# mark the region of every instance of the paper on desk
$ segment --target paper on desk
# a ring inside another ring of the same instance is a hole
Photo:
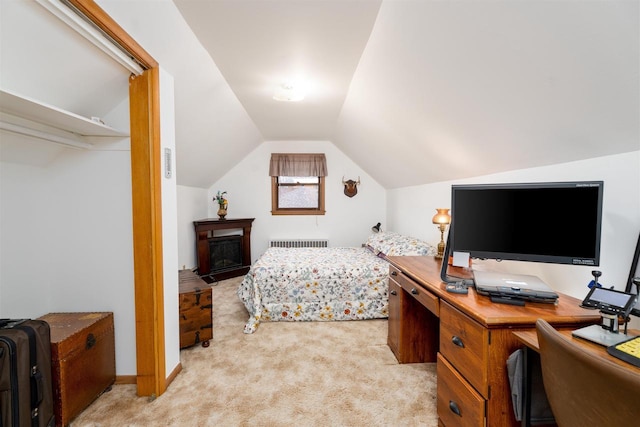
[[[469,262],[470,254],[466,252],[458,252],[454,251],[453,254],[453,260],[452,265],[456,267],[469,267]]]

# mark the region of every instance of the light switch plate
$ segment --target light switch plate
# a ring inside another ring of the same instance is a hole
[[[165,176],[165,178],[170,179],[172,176],[172,153],[170,148],[165,148],[164,151]]]

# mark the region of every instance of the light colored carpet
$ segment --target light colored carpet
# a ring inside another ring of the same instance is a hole
[[[213,286],[213,339],[209,348],[197,346],[181,351],[182,370],[165,393],[154,401],[136,395],[134,385],[118,385],[98,399],[72,423],[72,427],[95,426],[420,426],[437,427],[435,364],[399,364],[386,344],[387,320],[375,320],[340,322],[284,322],[262,323],[254,335],[243,334],[243,327],[249,315],[235,293],[242,278],[233,278]]]

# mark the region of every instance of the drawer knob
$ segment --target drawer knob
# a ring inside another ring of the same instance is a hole
[[[461,412],[456,402],[452,401],[449,402],[449,407],[452,412],[459,416],[461,416]]]
[[[390,292],[392,296],[393,294],[394,296],[398,294],[397,293],[395,290],[393,290]]]
[[[453,336],[452,339],[453,344],[462,348],[466,347],[465,346],[462,340],[457,336]]]
[[[417,295],[418,294],[418,290],[416,288],[412,288],[411,291],[411,292],[413,295]]]
[[[397,272],[396,271],[392,271],[391,274],[393,276],[397,276]]]

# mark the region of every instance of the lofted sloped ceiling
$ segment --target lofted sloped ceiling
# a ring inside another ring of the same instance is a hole
[[[584,159],[640,149],[640,1],[515,1],[509,0],[429,1],[303,1],[173,0],[184,18],[207,51],[265,139],[330,140],[388,189]],[[289,75],[300,71],[317,85],[300,103],[279,103],[271,98],[275,86]]]
[[[173,0],[204,47],[211,55],[222,74],[266,140],[328,140],[333,137],[336,122],[353,76],[374,24],[381,1],[363,0],[335,1],[301,1],[281,0],[259,1],[213,1]],[[305,100],[296,103],[278,102],[272,98],[281,84],[305,85]]]
[[[173,76],[175,86],[177,180],[180,185],[208,188],[264,140],[330,140],[386,188],[395,188],[640,150],[640,3],[636,0],[587,1],[487,0],[251,0],[95,0]],[[104,74],[94,69],[103,67],[99,52],[60,55],[67,43],[46,33],[47,12],[32,0],[2,0],[1,88],[16,89],[37,99],[89,116],[105,114],[124,100],[126,73],[106,64]],[[304,101],[284,104],[272,98],[277,85],[302,76],[311,82]],[[33,15],[15,18],[6,11],[28,8]],[[68,86],[75,80],[82,83],[83,91]]]
[[[400,187],[579,160],[640,149],[640,14],[638,1],[385,1],[353,80],[333,141],[388,188]]]

